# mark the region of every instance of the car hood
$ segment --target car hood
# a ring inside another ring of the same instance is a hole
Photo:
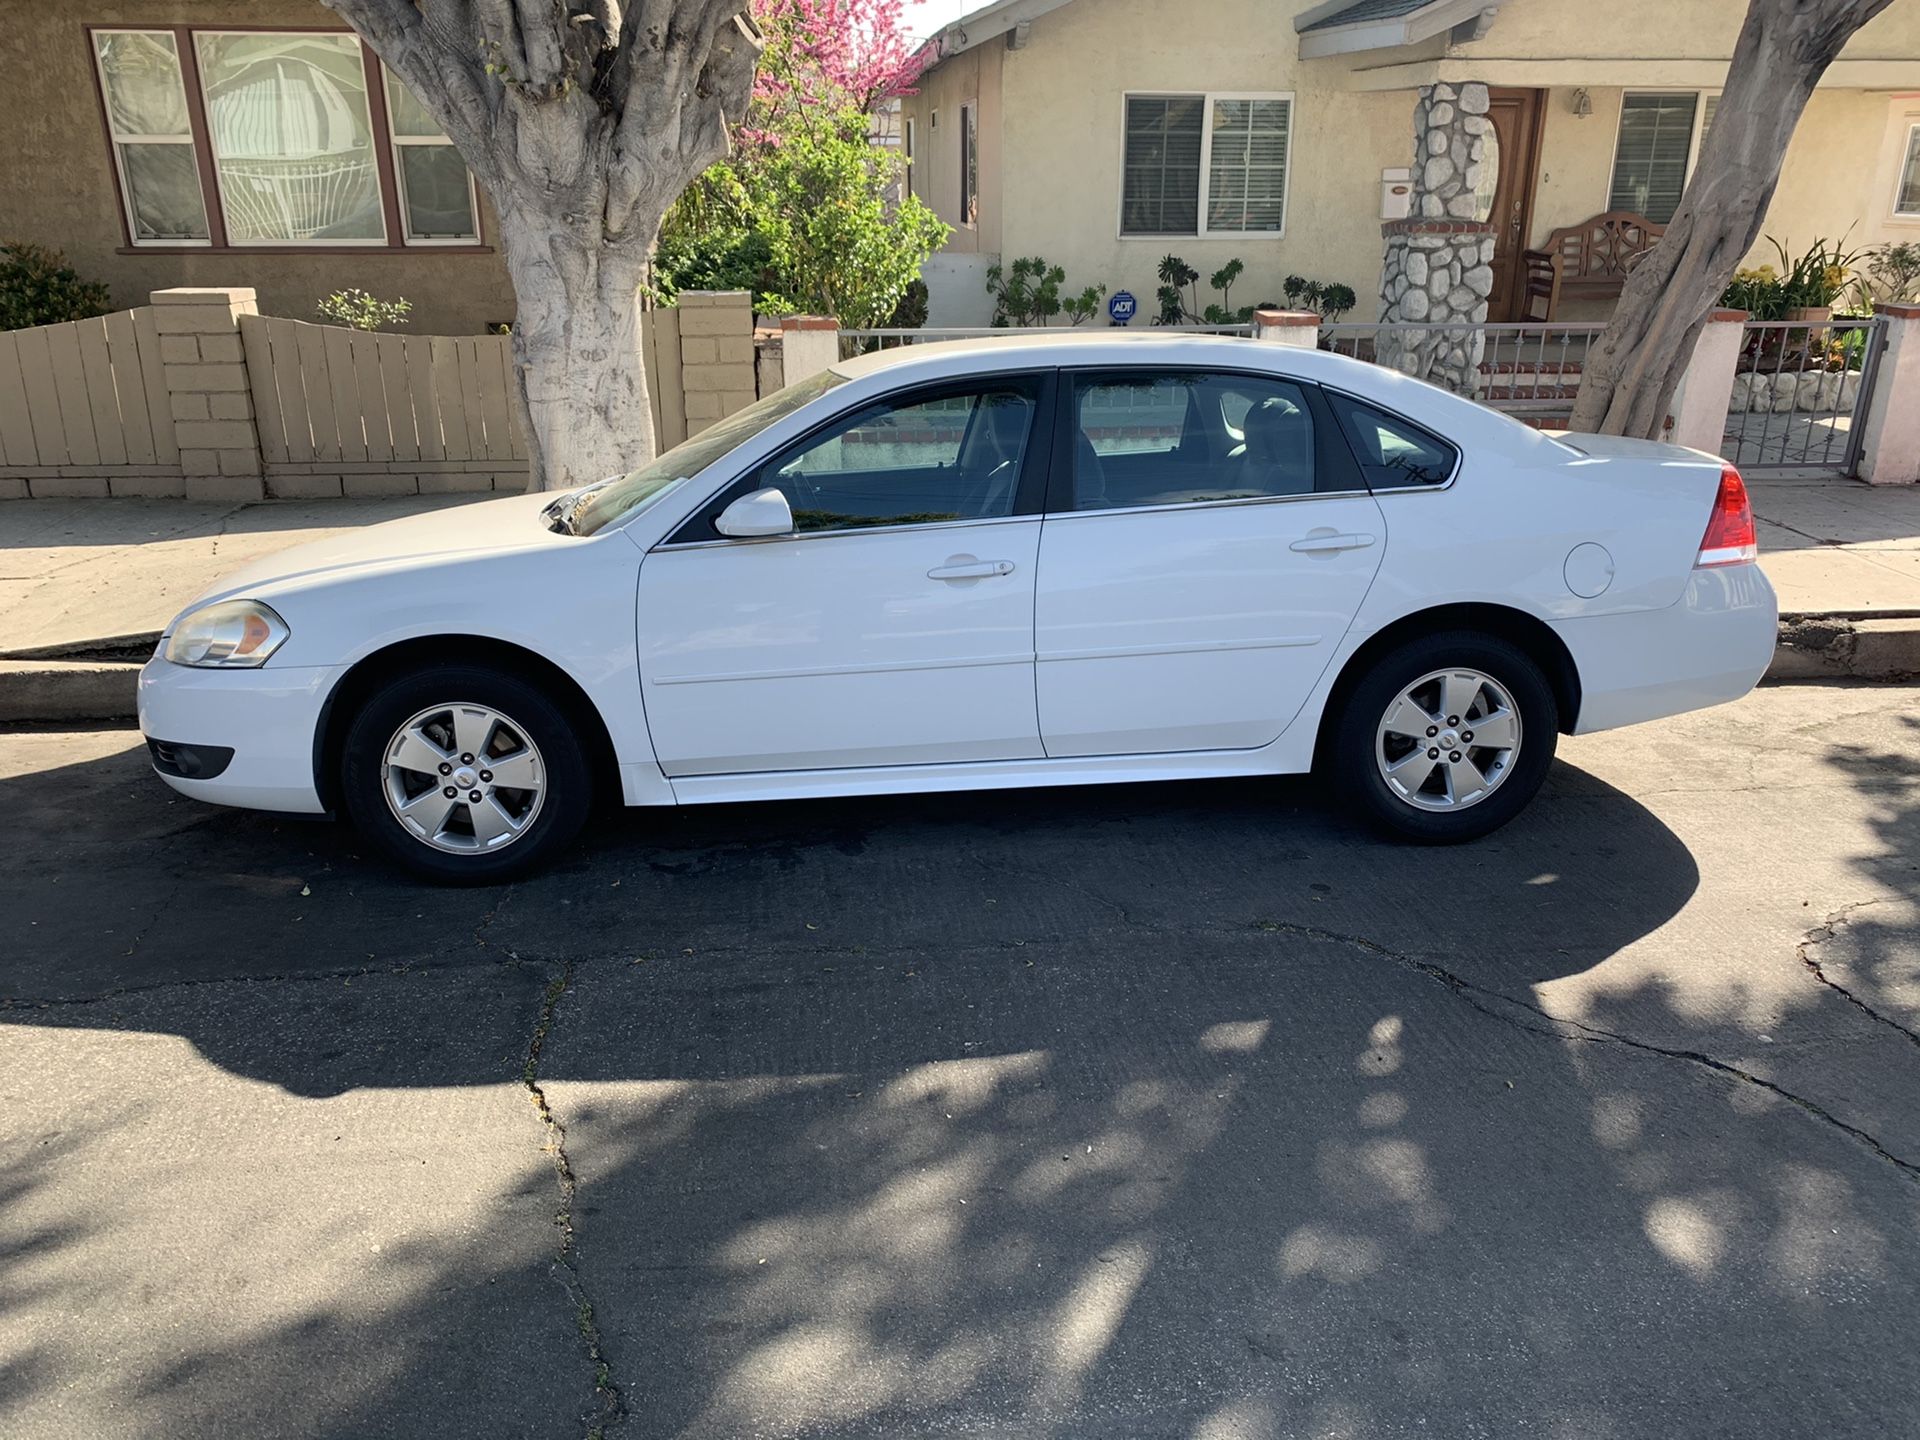
[[[557,497],[539,492],[439,509],[346,532],[267,555],[229,574],[194,598],[182,613],[223,598],[260,598],[315,586],[347,574],[402,570],[475,554],[547,549],[583,543],[578,538],[550,530],[540,512]]]

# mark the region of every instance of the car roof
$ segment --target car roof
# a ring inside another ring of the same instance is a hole
[[[1145,330],[1078,330],[1063,328],[1038,331],[1008,330],[1000,334],[956,340],[906,344],[841,361],[832,368],[843,377],[857,379],[885,372],[889,380],[902,382],[978,373],[983,369],[1154,364],[1256,365],[1319,378],[1318,360],[1335,361],[1334,374],[1348,365],[1371,368],[1326,352],[1253,341],[1248,337]]]

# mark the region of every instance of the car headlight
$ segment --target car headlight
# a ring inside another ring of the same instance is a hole
[[[251,668],[261,666],[290,636],[287,625],[271,608],[257,601],[237,600],[208,605],[183,617],[165,643],[163,654],[170,663],[203,668]]]

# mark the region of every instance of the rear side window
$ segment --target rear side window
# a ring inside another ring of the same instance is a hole
[[[1316,431],[1313,409],[1301,387],[1280,379],[1231,373],[1127,373],[1077,376],[1072,394],[1072,509],[1103,510],[1310,494],[1317,488]]]
[[[1456,447],[1404,418],[1386,413],[1338,392],[1327,391],[1327,399],[1345,431],[1369,487],[1373,490],[1441,485],[1451,477],[1460,457]]]

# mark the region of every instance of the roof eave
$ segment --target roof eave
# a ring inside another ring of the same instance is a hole
[[[927,44],[935,53],[927,68],[931,68],[957,55],[1015,31],[1032,20],[1059,8],[1072,0],[997,0],[941,29]]]
[[[1296,30],[1300,30],[1299,55],[1304,60],[1410,46],[1451,30],[1465,22],[1483,17],[1490,22],[1501,0],[1439,0],[1407,15],[1307,31],[1305,27],[1335,7],[1317,7],[1296,18]]]

